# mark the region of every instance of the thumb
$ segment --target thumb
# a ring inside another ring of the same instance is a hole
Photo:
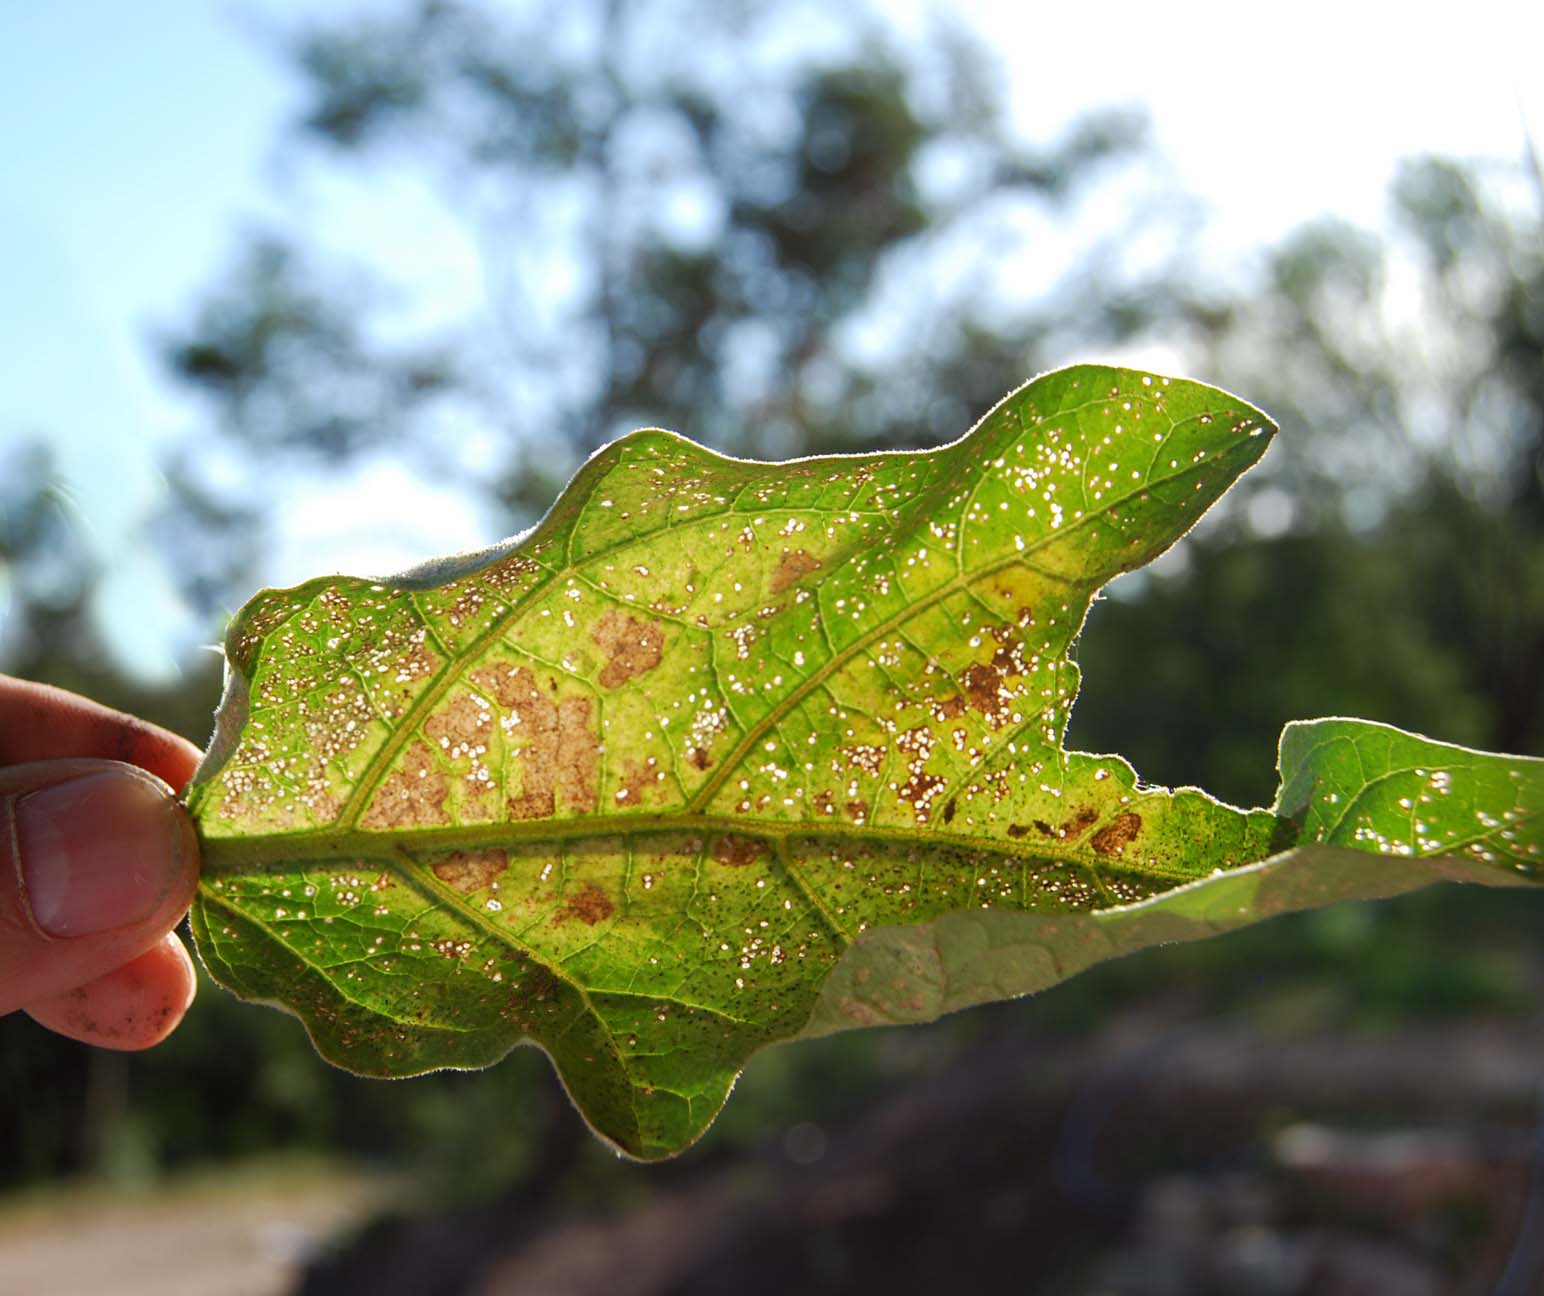
[[[137,767],[111,761],[69,758],[0,768],[0,1015],[77,987],[127,963],[160,941],[188,908],[196,879],[197,845],[190,821],[165,783]]]

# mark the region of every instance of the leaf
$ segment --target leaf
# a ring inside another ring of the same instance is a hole
[[[1442,875],[1506,884],[1539,878],[1540,762],[1464,752],[1349,720],[1288,728],[1277,809],[1242,812],[1196,790],[1144,788],[1124,760],[1061,749],[1078,673],[1068,654],[1098,587],[1170,546],[1263,452],[1274,429],[1260,411],[1214,388],[1127,371],[1080,366],[1045,376],[1007,397],[962,440],[940,450],[762,464],[729,460],[666,432],[640,431],[597,453],[529,537],[383,582],[334,577],[256,596],[227,632],[227,688],[213,741],[188,796],[206,851],[192,928],[210,973],[237,993],[296,1011],[326,1058],[375,1076],[491,1064],[520,1041],[544,1047],[591,1126],[630,1156],[653,1159],[680,1151],[709,1125],[749,1055],[770,1042],[871,1022],[924,1020],[968,1003],[1031,992],[1103,958],[1341,897],[1390,894]]]
[[[1272,917],[1343,901],[1391,898],[1441,880],[1516,887],[1544,881],[1540,826],[1544,803],[1544,761],[1483,753],[1418,737],[1391,727],[1358,720],[1327,719],[1289,724],[1282,735],[1278,766],[1282,780],[1274,810],[1296,845],[1253,865],[1215,874],[1135,905],[1077,914],[960,910],[918,927],[884,927],[864,934],[827,979],[804,1036],[818,1036],[854,1026],[922,1022],[972,1005],[1045,989],[1101,961],[1164,943],[1201,939]]]

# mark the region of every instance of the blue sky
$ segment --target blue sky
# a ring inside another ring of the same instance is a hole
[[[192,633],[151,552],[124,540],[161,493],[154,452],[194,414],[163,385],[152,356],[152,331],[177,319],[198,282],[218,265],[239,220],[263,208],[264,161],[290,88],[234,9],[186,0],[138,0],[131,4],[62,0],[55,4],[0,4],[0,246],[0,444],[40,437],[53,445],[61,474],[80,506],[77,516],[103,554],[116,554],[109,595],[115,639],[138,668],[159,675],[170,671],[172,647]],[[124,612],[137,602],[139,618],[167,633],[128,632]]]
[[[198,410],[161,378],[154,356],[154,333],[185,318],[189,304],[228,260],[243,224],[305,220],[322,233],[347,228],[352,250],[387,258],[424,291],[421,310],[452,313],[478,291],[476,256],[431,195],[397,177],[280,177],[273,147],[295,92],[262,33],[318,9],[299,0],[257,0],[241,6],[196,0],[9,0],[0,10],[0,446],[37,436],[50,442],[98,551],[112,558],[103,618],[126,662],[148,675],[170,676],[185,646],[213,634],[186,617],[136,526],[161,496],[157,456],[197,425]],[[1524,110],[1544,132],[1544,105],[1525,60],[1544,46],[1544,18],[1486,0],[1464,6],[1461,29],[1422,22],[1414,8],[1391,30],[1381,6],[1310,4],[1282,8],[1101,5],[1097,32],[1070,9],[980,0],[965,5],[1004,58],[1021,121],[1037,137],[1084,109],[1110,102],[1147,104],[1160,144],[1185,183],[1207,199],[1218,256],[1234,256],[1323,210],[1370,225],[1378,220],[1384,184],[1398,156],[1423,150],[1517,158]],[[433,489],[391,465],[375,465],[347,508],[299,483],[285,502],[289,525],[269,579],[285,580],[328,569],[389,570],[430,553],[491,541],[482,519],[461,509],[455,534],[403,534],[399,501]],[[896,4],[903,23],[925,6]]]

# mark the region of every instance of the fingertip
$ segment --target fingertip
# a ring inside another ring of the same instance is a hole
[[[98,760],[61,760],[0,768],[0,1013],[49,1000],[127,965],[162,940],[187,911],[197,884],[199,843],[187,811],[171,799],[164,786],[138,767]]]
[[[156,725],[59,688],[0,676],[0,766],[82,756],[136,765],[156,775],[177,792],[189,781],[200,759],[199,749],[182,737]]]
[[[94,1046],[126,1051],[140,1051],[162,1042],[182,1020],[196,993],[196,975],[189,953],[175,933],[168,933],[160,942],[126,964],[79,987],[26,1007],[26,1013],[45,1027],[60,1034]]]
[[[163,780],[176,792],[181,793],[196,770],[202,755],[198,748],[181,736],[134,717],[127,717],[128,722],[118,739],[126,754],[118,759],[145,769]],[[122,713],[110,713],[103,725],[110,725]]]

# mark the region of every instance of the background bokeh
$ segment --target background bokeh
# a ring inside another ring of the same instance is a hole
[[[762,457],[940,444],[1036,371],[1078,359],[1120,359],[1215,381],[1272,412],[1284,429],[1263,465],[1154,568],[1118,580],[1089,617],[1071,744],[1125,753],[1149,782],[1199,785],[1242,805],[1271,799],[1275,736],[1290,718],[1351,714],[1478,746],[1537,755],[1544,746],[1544,174],[1502,52],[1474,68],[1467,36],[1354,31],[1262,47],[1215,26],[1145,26],[1138,11],[1036,22],[1013,9],[641,0],[271,5],[226,13],[167,2],[0,16],[13,101],[0,223],[12,236],[0,333],[0,670],[84,691],[205,741],[219,685],[219,623],[258,586],[342,568],[373,573],[531,525],[589,451],[633,426],[663,425],[732,452]],[[1377,907],[1348,906],[1105,967],[1049,994],[902,1032],[870,1032],[772,1051],[753,1062],[718,1126],[678,1163],[646,1169],[621,1163],[586,1135],[540,1055],[522,1050],[494,1070],[388,1084],[352,1079],[317,1060],[295,1022],[209,988],[176,1038],[143,1058],[94,1052],[7,1017],[0,1036],[0,1292],[64,1211],[80,1252],[125,1192],[191,1219],[204,1185],[243,1181],[236,1203],[348,1185],[354,1232],[318,1227],[269,1243],[246,1277],[321,1291],[908,1291],[966,1284],[1037,1293],[1526,1293],[1544,1290],[1543,896],[1438,889]],[[133,302],[132,328],[80,329],[71,302]],[[95,1289],[129,1291],[163,1267],[148,1258]],[[157,264],[187,283],[170,299],[146,286]]]

